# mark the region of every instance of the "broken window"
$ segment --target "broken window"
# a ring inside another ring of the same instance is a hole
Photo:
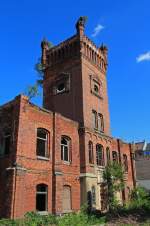
[[[46,157],[48,157],[48,131],[42,128],[38,128],[37,131],[37,145],[36,150],[37,156]]]
[[[66,92],[68,92],[70,89],[70,74],[66,73],[62,73],[59,75],[59,79],[58,79],[55,81],[53,89],[54,91],[53,90],[54,95],[60,94]]]
[[[39,184],[38,186],[37,184],[36,193],[36,210],[39,211],[47,211],[48,209],[48,203],[47,205],[48,197],[48,186],[44,184]]]

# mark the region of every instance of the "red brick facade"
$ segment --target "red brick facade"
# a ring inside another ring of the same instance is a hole
[[[87,195],[93,185],[96,190],[96,195],[95,208],[102,209],[103,197],[98,197],[101,193],[101,187],[102,173],[108,160],[107,150],[110,150],[110,160],[113,161],[112,152],[116,150],[118,161],[123,163],[126,156],[128,168],[126,171],[126,187],[122,195],[123,200],[127,199],[129,190],[133,188],[134,184],[134,164],[132,158],[132,149],[131,145],[112,138],[110,134],[110,124],[108,104],[106,73],[107,65],[107,49],[104,45],[98,48],[84,35],[84,22],[81,17],[76,24],[77,34],[55,47],[49,49],[46,41],[42,41],[42,62],[44,66],[43,101],[44,108],[40,108],[30,103],[26,96],[18,96],[12,101],[4,105],[0,109],[0,147],[2,147],[5,139],[5,150],[9,143],[10,148],[9,153],[3,153],[0,157],[0,187],[2,192],[0,194],[0,217],[19,218],[23,217],[26,212],[32,211],[36,211],[39,200],[44,203],[46,212],[59,214],[65,212],[67,205],[67,211],[77,211],[83,203],[87,202]],[[46,142],[46,156],[39,156],[37,153],[37,142]],[[103,162],[99,162],[97,155],[98,148],[102,148],[104,153]],[[45,137],[38,139],[37,130],[45,132]],[[92,152],[91,159],[89,159],[89,150],[92,146]],[[43,186],[40,191],[38,189],[38,185]],[[61,142],[68,142],[67,147]]]

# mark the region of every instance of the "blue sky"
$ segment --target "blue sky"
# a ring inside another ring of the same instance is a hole
[[[107,0],[103,1],[99,0],[78,0],[74,1],[64,0],[63,1],[57,0],[53,1],[47,0],[6,0],[1,2],[0,7],[0,79],[0,105],[12,99],[17,95],[25,91],[27,86],[34,83],[37,75],[34,69],[34,65],[37,61],[40,55],[40,43],[43,37],[45,37],[54,44],[57,44],[75,33],[75,23],[79,16],[84,15],[88,16],[88,22],[86,28],[86,34],[98,45],[105,43],[109,49],[109,64],[107,76],[108,82],[109,105],[111,120],[111,127],[112,135],[130,141],[145,140],[150,141],[150,54],[150,0],[113,0]],[[40,104],[40,98],[36,98],[34,102]]]

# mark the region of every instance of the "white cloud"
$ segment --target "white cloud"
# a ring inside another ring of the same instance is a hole
[[[138,63],[144,61],[150,61],[150,51],[147,52],[143,54],[140,54],[136,59],[136,60]]]
[[[104,29],[104,28],[105,27],[100,24],[98,24],[94,29],[94,30],[91,36],[94,37],[96,37],[100,32],[100,31]]]

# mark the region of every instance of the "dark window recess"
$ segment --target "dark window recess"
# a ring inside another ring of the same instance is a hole
[[[70,75],[66,73],[63,73],[59,75],[59,79],[55,81],[54,85],[53,90],[54,95],[60,94],[66,92],[68,92],[70,89]]]
[[[41,185],[37,185],[36,198],[36,210],[39,211],[47,211],[48,209],[47,201],[48,199],[48,186],[43,184],[39,184]]]
[[[3,149],[3,153],[4,155],[8,155],[10,153],[11,141],[11,136],[10,132],[8,132],[4,134],[4,138]]]
[[[112,159],[114,162],[118,162],[118,155],[116,151],[112,151]]]
[[[97,144],[96,147],[96,161],[98,166],[104,166],[104,153],[103,146],[99,144]]]
[[[65,85],[64,83],[60,83],[56,88],[56,92],[59,93],[64,92],[66,90]]]
[[[70,157],[70,139],[65,137],[62,137],[61,140],[61,160],[66,161],[67,161],[67,162],[71,160]]]
[[[98,94],[99,93],[99,89],[98,85],[94,84],[94,92]]]
[[[88,145],[89,151],[89,163],[92,164],[94,163],[93,152],[93,144],[90,140]]]
[[[38,129],[37,130],[37,145],[36,150],[37,156],[46,157],[48,157],[48,132],[44,129],[40,129],[42,128]]]
[[[92,200],[92,204],[96,204],[96,196],[95,187],[93,185],[91,191]]]

